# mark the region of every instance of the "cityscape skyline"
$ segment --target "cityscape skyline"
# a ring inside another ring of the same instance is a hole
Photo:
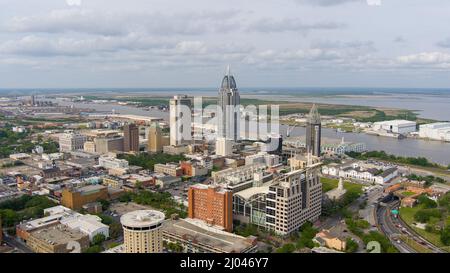
[[[3,0],[0,4],[0,206],[0,253],[85,253],[146,254],[147,262],[165,264],[166,269],[228,270],[238,272],[265,272],[293,262],[305,253],[412,253],[448,253],[450,249],[450,142],[450,34],[446,27],[450,12],[450,2],[442,0],[339,0],[288,0],[278,4],[272,0],[228,0],[211,4],[211,0],[130,0],[126,2],[102,0],[45,0],[29,3],[22,0]],[[276,253],[293,253],[280,259],[272,257]],[[173,256],[167,264],[158,254]]]

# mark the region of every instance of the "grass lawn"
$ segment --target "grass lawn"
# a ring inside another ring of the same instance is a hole
[[[416,194],[416,193],[408,191],[404,191],[406,192],[402,192],[401,194],[406,197],[412,196]]]
[[[322,190],[323,192],[327,192],[338,187],[339,180],[325,177],[320,177],[320,179],[322,183]],[[344,182],[344,188],[349,191],[354,191],[360,193],[362,193],[362,189],[363,185],[358,184],[345,181]]]
[[[405,222],[413,229],[419,234],[436,246],[440,247],[441,248],[445,247],[440,240],[440,235],[438,234],[427,232],[428,231],[413,226],[412,224],[417,221],[414,220],[414,216],[417,211],[421,209],[419,206],[415,206],[417,207],[410,208],[404,207],[400,208],[400,212],[399,214],[400,216],[403,220]]]

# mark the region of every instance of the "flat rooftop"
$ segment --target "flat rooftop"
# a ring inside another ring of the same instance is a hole
[[[245,251],[253,246],[246,238],[230,233],[206,227],[204,228],[198,225],[192,223],[188,220],[181,219],[177,220],[169,220],[164,222],[162,228],[163,232],[180,238],[187,238],[191,240],[195,240],[198,244],[206,245],[212,248],[214,248],[222,252],[229,253],[233,252],[240,253]]]
[[[164,213],[154,210],[139,210],[127,213],[122,216],[121,215],[120,221],[124,226],[133,227],[146,227],[155,225],[161,222],[165,219],[165,217]]]
[[[66,244],[71,241],[75,241],[88,236],[80,232],[69,228],[63,225],[54,226],[36,231],[32,232],[31,235],[36,238],[47,242],[53,245]]]

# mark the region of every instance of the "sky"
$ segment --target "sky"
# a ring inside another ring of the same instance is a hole
[[[0,88],[73,88],[218,87],[229,64],[239,87],[365,87],[450,88],[450,0],[259,0],[123,0],[0,0]]]

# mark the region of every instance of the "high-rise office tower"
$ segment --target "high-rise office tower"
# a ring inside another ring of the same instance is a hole
[[[148,138],[148,151],[151,152],[155,153],[162,152],[163,148],[162,133],[161,129],[158,124],[154,123],[149,129]]]
[[[221,87],[219,91],[218,100],[218,113],[221,113],[221,118],[219,118],[218,127],[218,137],[228,138],[234,141],[238,140],[240,136],[240,126],[239,122],[240,118],[239,116],[240,112],[237,108],[240,104],[240,97],[234,76],[230,74],[230,69],[228,65],[227,72],[222,81]]]
[[[164,213],[152,210],[139,210],[124,214],[120,219],[124,233],[124,247],[125,253],[161,253],[163,250],[162,234],[161,227],[165,217]]]
[[[312,155],[320,157],[321,153],[321,119],[317,108],[315,104],[314,104],[309,114],[307,123],[306,128],[306,147],[307,153],[311,153]]]
[[[185,95],[177,95],[172,99],[170,101],[170,146],[177,146],[188,143],[190,139],[184,139],[183,135],[184,136],[191,136],[191,125],[190,121],[191,119],[189,116],[189,124],[184,124],[182,120],[185,114],[190,116],[192,113],[192,99]],[[182,106],[187,106],[188,112],[184,113],[183,111],[184,107]]]
[[[269,187],[269,191],[266,200],[266,225],[267,229],[271,230],[280,235],[287,235],[298,230],[307,221],[313,222],[317,220],[321,213],[322,191],[322,186],[318,174],[320,170],[320,163],[316,163],[299,170],[295,170],[280,177],[274,184]]]
[[[30,100],[30,102],[31,106],[35,106],[36,104],[35,95],[31,95]]]
[[[218,137],[216,141],[216,155],[223,156],[228,156],[232,154],[233,152],[233,142],[232,140],[221,137]]]
[[[124,133],[124,152],[139,152],[139,132],[138,127],[134,124],[126,124],[123,129]]]

